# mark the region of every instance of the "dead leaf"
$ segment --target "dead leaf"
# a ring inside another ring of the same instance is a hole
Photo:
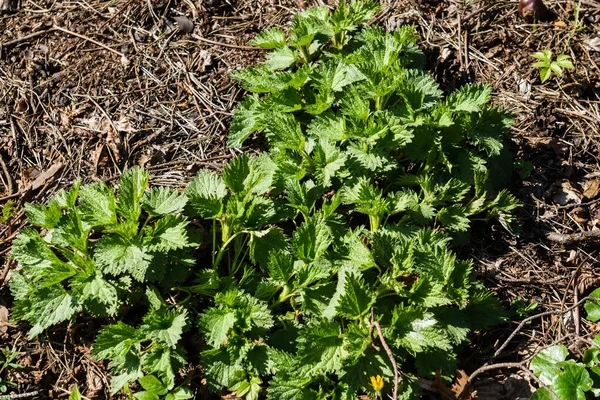
[[[570,203],[580,204],[581,200],[580,196],[576,190],[568,181],[564,181],[556,190],[552,196],[552,200],[557,204],[562,205],[560,206]]]
[[[54,164],[49,168],[45,171],[36,176],[36,178],[29,184],[20,190],[24,193],[36,190],[44,186],[48,183],[54,180],[55,175],[63,169],[64,163],[59,161]]]
[[[187,17],[183,16],[175,16],[174,19],[178,26],[183,32],[188,33],[192,33],[194,29],[194,25],[192,21],[190,21]]]
[[[460,394],[460,400],[467,399],[475,399],[474,394],[470,391],[469,375],[463,370],[457,370],[456,375],[456,382],[452,385],[451,390],[454,394],[455,398],[459,399]]]
[[[0,305],[0,333],[4,334],[7,333],[9,320],[9,316],[8,309],[4,306]]]
[[[591,181],[587,181],[584,185],[584,189],[583,196],[586,200],[591,200],[597,197],[600,192],[600,180],[589,180]]]
[[[560,19],[558,19],[554,21],[554,26],[558,28],[565,28],[567,25]]]
[[[600,37],[595,37],[593,38],[588,38],[583,41],[583,45],[584,45],[586,49],[598,52],[600,52]]]

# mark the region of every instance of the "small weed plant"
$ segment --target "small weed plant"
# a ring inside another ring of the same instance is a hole
[[[5,394],[12,387],[16,387],[17,384],[9,380],[3,378],[2,376],[7,370],[12,369],[21,369],[25,367],[23,365],[16,362],[19,352],[14,350],[9,347],[4,347],[6,348],[0,349],[0,400],[2,398],[1,394]]]
[[[425,60],[410,26],[391,33],[366,24],[380,8],[372,1],[342,1],[335,11],[320,6],[297,14],[287,32],[275,27],[259,34],[252,44],[269,50],[265,63],[232,74],[248,92],[233,116],[228,144],[233,147],[262,141],[266,151],[257,156],[242,155],[230,161],[220,174],[202,169],[183,192],[161,187],[148,189],[148,174],[137,168],[125,172],[116,191],[104,184],[78,185],[57,195],[46,205],[26,205],[30,223],[42,229],[25,229],[14,242],[12,256],[21,264],[10,280],[15,303],[12,319],[29,321],[31,338],[56,324],[85,315],[114,320],[100,330],[92,350],[93,357],[110,362],[113,393],[122,390],[139,399],[189,399],[201,376],[182,373],[191,362],[200,362],[208,389],[249,399],[352,399],[361,394],[381,398],[398,385],[399,399],[415,398],[421,390],[417,379],[434,377],[437,371],[450,380],[457,367],[458,355],[469,334],[502,320],[504,314],[498,301],[473,277],[472,262],[456,258],[451,243],[467,239],[472,221],[497,220],[511,231],[517,227],[512,213],[518,202],[504,189],[513,160],[505,142],[510,115],[489,104],[491,89],[482,85],[468,85],[445,97],[435,81],[423,69]],[[200,350],[187,339],[201,336]],[[390,348],[391,356],[379,350],[383,341]],[[393,360],[402,374],[394,375]],[[371,328],[376,321],[382,332]]]
[[[531,398],[533,400],[558,399],[562,400],[596,398],[600,397],[600,335],[596,335],[593,340],[586,340],[589,346],[579,361],[569,356],[569,349],[563,345],[552,346],[541,351],[531,361],[531,371],[547,386],[538,389]],[[584,305],[587,312],[587,319],[594,323],[600,320],[600,301],[590,300]],[[600,289],[595,289],[589,297],[595,299],[600,299]]]
[[[568,55],[560,54],[554,60],[551,50],[544,50],[532,54],[532,57],[541,60],[533,64],[533,67],[540,69],[540,78],[542,83],[549,79],[553,73],[560,77],[563,75],[563,68],[568,69],[573,69],[575,68]]]

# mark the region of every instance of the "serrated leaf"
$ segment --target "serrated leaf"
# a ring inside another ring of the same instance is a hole
[[[223,180],[225,184],[233,193],[242,197],[249,193],[262,194],[266,193],[270,188],[272,184],[276,166],[271,159],[264,154],[255,158],[242,154],[229,162],[223,170]]]
[[[300,357],[302,364],[309,366],[313,373],[319,375],[340,370],[343,362],[348,353],[343,335],[337,322],[333,320],[324,320],[311,325],[300,331],[300,335],[297,340],[298,346],[298,357]]]
[[[436,349],[449,351],[453,348],[448,338],[444,333],[440,331],[437,321],[432,313],[412,307],[406,308],[399,306],[394,309],[392,323],[394,327],[394,342],[396,346],[404,348],[410,353],[414,355],[425,351],[428,349]]]
[[[188,202],[190,206],[200,217],[210,219],[219,217],[223,209],[223,200],[227,194],[227,188],[222,178],[214,173],[204,169],[199,171],[186,189],[185,192],[189,199]]]
[[[79,215],[76,209],[70,209],[64,214],[49,235],[51,243],[62,247],[67,247],[71,246],[85,253],[87,246],[87,238],[88,232],[83,230],[82,223],[79,217]]]
[[[229,332],[234,326],[237,321],[237,319],[234,313],[228,310],[214,308],[210,308],[202,314],[200,316],[198,324],[205,337],[208,344],[216,348],[222,347],[225,343]]]
[[[448,106],[454,111],[475,112],[480,111],[484,105],[485,105],[489,102],[491,94],[491,87],[479,84],[470,84],[462,87],[454,92],[448,97],[447,102]]]
[[[269,382],[267,393],[267,400],[317,400],[317,393],[307,387],[310,380],[308,379],[294,379],[287,377],[281,378],[275,375],[275,378]]]
[[[346,86],[365,78],[357,69],[348,65],[341,60],[330,60],[320,65],[316,68],[311,76],[313,82],[313,86],[321,91],[328,91],[339,92]]]
[[[248,137],[255,131],[261,131],[264,129],[263,118],[263,112],[260,101],[257,95],[247,95],[242,101],[235,110],[230,126],[228,140],[228,147],[237,148],[241,147]]]
[[[32,203],[25,203],[24,208],[26,212],[29,223],[36,226],[50,229],[55,227],[62,216],[61,210],[57,203],[53,202],[50,202],[49,206],[30,204]]]
[[[267,137],[271,146],[281,149],[300,150],[304,150],[305,138],[300,125],[293,115],[286,114],[281,112],[272,112],[268,119],[264,121],[266,128]]]
[[[182,212],[187,202],[187,196],[176,190],[165,187],[154,187],[142,197],[142,206],[144,210],[153,216],[172,214],[177,214]]]
[[[160,314],[152,311],[144,317],[144,323],[140,328],[140,333],[148,338],[159,342],[171,348],[175,348],[182,335],[183,331],[187,324],[187,310],[167,310]]]
[[[346,130],[346,122],[343,116],[336,115],[331,112],[327,112],[315,117],[307,127],[307,135],[316,140],[321,140],[333,142],[338,142],[345,139],[347,137]]]
[[[258,232],[254,232],[251,236],[249,244],[251,260],[255,263],[259,264],[262,268],[266,268],[268,263],[270,263],[271,253],[285,249],[287,246],[286,238],[280,228],[273,227],[266,230]]]
[[[82,400],[82,398],[77,384],[75,384],[72,389],[69,396],[69,400]]]
[[[270,276],[273,280],[278,281],[285,283],[290,279],[294,272],[294,261],[291,255],[287,251],[283,250],[277,250],[270,253],[267,266],[270,274]]]
[[[293,65],[296,61],[297,57],[297,53],[290,48],[286,46],[276,49],[267,55],[267,59],[265,64],[269,70],[273,71],[278,70],[285,69]]]
[[[336,146],[329,142],[322,140],[317,145],[312,156],[312,159],[314,163],[315,171],[315,176],[321,186],[326,187],[330,186],[332,178],[336,176],[336,172],[340,170],[344,167],[346,161],[346,157]]]
[[[188,223],[185,218],[173,215],[167,215],[162,218],[157,220],[152,228],[147,227],[144,239],[144,244],[149,251],[160,251],[165,252],[190,246],[187,233],[187,227]]]
[[[36,291],[34,300],[31,304],[31,308],[25,319],[31,324],[31,328],[28,332],[28,338],[32,339],[51,326],[70,319],[79,311],[81,307],[75,298],[74,298],[60,286],[52,286]]]
[[[541,82],[544,83],[551,75],[551,70],[549,67],[545,67],[540,70],[540,74]]]
[[[78,274],[75,279],[71,281],[71,286],[72,294],[76,296],[78,300],[83,306],[85,310],[97,316],[112,316],[117,313],[121,304],[120,297],[121,293],[127,288],[123,285],[117,285],[114,281],[105,279],[98,271],[82,280]]]
[[[352,273],[347,274],[344,288],[344,292],[341,296],[336,310],[340,315],[350,319],[358,319],[365,315],[371,308],[375,302],[376,297],[366,286],[363,280],[359,277]]]
[[[288,72],[277,72],[269,70],[266,66],[261,66],[257,67],[253,67],[236,71],[232,74],[232,78],[241,82],[243,87],[250,92],[261,93],[268,93],[280,91],[286,88],[290,83],[293,78]]]
[[[267,49],[271,49],[282,46],[285,46],[285,35],[283,31],[279,28],[272,28],[264,30],[260,33],[250,42],[252,45]]]
[[[140,167],[136,167],[124,172],[121,178],[119,186],[119,193],[117,201],[117,210],[121,216],[133,221],[137,221],[139,219],[141,210],[140,207],[140,201],[148,184],[149,178],[149,174]]]
[[[95,184],[81,186],[79,200],[80,204],[79,211],[81,219],[91,227],[100,227],[115,224],[117,223],[115,198],[113,190],[104,183],[100,182]]]
[[[129,273],[136,280],[142,282],[145,280],[146,274],[152,260],[152,256],[146,252],[146,251],[138,241],[130,241],[119,236],[115,235],[106,235],[101,238],[96,245],[94,251],[94,258],[98,267],[105,273],[115,275],[119,275],[125,273]]]
[[[449,230],[459,232],[465,232],[469,229],[470,221],[467,217],[467,212],[465,208],[461,206],[457,205],[452,205],[452,206],[443,208],[438,211],[437,217],[441,224],[448,228]]]
[[[168,389],[167,389],[162,381],[153,375],[147,375],[138,379],[140,386],[147,391],[155,395],[164,395],[168,393]]]
[[[294,232],[292,242],[294,255],[306,262],[313,261],[322,256],[332,242],[332,232],[330,227],[328,227],[324,219],[318,215],[314,215],[306,222],[299,226],[297,230]]]
[[[117,324],[104,326],[96,338],[90,354],[95,358],[101,360],[123,357],[141,340],[136,329],[120,321]]]

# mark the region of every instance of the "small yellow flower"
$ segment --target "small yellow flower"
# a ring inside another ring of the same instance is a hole
[[[370,379],[371,385],[375,390],[375,391],[379,392],[383,389],[384,383],[383,377],[379,375],[375,376],[371,376]]]

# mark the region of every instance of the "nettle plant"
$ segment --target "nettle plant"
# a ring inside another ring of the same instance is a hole
[[[457,355],[470,333],[502,320],[501,304],[474,279],[471,262],[458,259],[450,247],[453,241],[466,239],[472,220],[498,219],[508,230],[515,229],[515,199],[503,188],[512,161],[505,144],[510,115],[489,104],[491,89],[481,85],[467,85],[446,97],[424,69],[424,58],[410,26],[391,33],[366,24],[380,8],[374,1],[341,2],[334,12],[322,6],[297,14],[287,34],[277,27],[260,33],[252,44],[271,50],[264,64],[233,73],[249,92],[236,111],[230,129],[229,145],[237,148],[263,132],[268,150],[257,156],[240,155],[225,166],[221,174],[202,169],[182,194],[166,187],[146,190],[147,175],[136,169],[125,173],[117,195],[104,184],[77,187],[59,195],[46,206],[28,206],[30,222],[43,228],[44,235],[28,229],[14,242],[13,255],[22,267],[10,282],[16,304],[13,319],[29,320],[32,337],[52,325],[84,313],[121,320],[102,329],[91,353],[100,359],[108,359],[113,370],[112,390],[143,388],[134,398],[185,398],[194,376],[182,377],[179,369],[188,363],[182,337],[199,333],[204,340],[200,360],[208,387],[215,392],[229,391],[251,400],[266,394],[267,399],[349,399],[365,394],[391,393],[397,380],[400,398],[413,398],[419,390],[418,378],[440,374],[450,380],[458,365]],[[198,247],[188,220],[208,231],[199,250],[210,249],[194,259],[188,251]],[[144,297],[146,317],[134,318],[127,308]],[[389,345],[390,355],[381,350],[382,341]]]
[[[174,374],[170,366],[185,364],[176,345],[187,322],[187,312],[174,305],[168,309],[166,305],[158,304],[158,288],[163,290],[186,280],[195,264],[191,250],[198,246],[197,234],[190,227],[186,218],[181,213],[187,201],[186,196],[173,189],[161,187],[146,191],[148,184],[148,173],[138,167],[123,173],[119,186],[118,195],[104,183],[85,185],[76,184],[68,191],[61,191],[45,205],[25,204],[29,222],[43,230],[25,229],[12,243],[12,257],[18,261],[21,269],[12,273],[10,286],[14,301],[12,319],[16,321],[23,319],[30,323],[29,337],[33,338],[50,326],[72,319],[82,313],[92,316],[121,318],[146,294],[152,305],[144,318],[144,323],[138,331],[121,322],[114,327],[105,328],[94,348],[94,354],[101,359],[111,357],[114,371],[119,373],[113,379],[113,388],[117,391],[130,382],[154,372],[161,376],[169,390],[174,387]]]

